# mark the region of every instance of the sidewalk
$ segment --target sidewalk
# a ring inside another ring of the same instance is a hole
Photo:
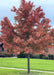
[[[6,69],[10,69],[19,70],[23,70],[27,71],[27,69],[23,69],[15,68],[4,67],[0,67],[1,68]],[[45,71],[37,70],[29,70],[32,71],[40,72],[49,73],[54,73],[54,72],[49,71]]]

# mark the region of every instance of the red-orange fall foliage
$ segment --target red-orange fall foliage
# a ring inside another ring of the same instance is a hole
[[[52,28],[50,32],[50,34],[53,38],[52,42],[54,45],[54,28]]]
[[[19,8],[17,9],[14,5],[13,9],[10,10],[16,13],[16,16],[14,16],[15,24],[14,22],[13,26],[7,17],[3,17],[5,18],[1,21],[1,32],[2,34],[1,35],[2,41],[4,45],[3,46],[4,48],[10,50],[7,52],[11,53],[20,54],[20,52],[25,51],[25,53],[37,54],[42,53],[40,54],[45,54],[46,51],[47,53],[46,48],[47,48],[51,46],[52,38],[49,33],[50,33],[51,29],[51,26],[49,25],[50,21],[48,18],[45,18],[45,12],[44,14],[43,9],[40,8],[42,7],[35,8],[34,4],[32,3],[30,2],[32,1],[26,2],[25,0],[21,0],[21,4]]]

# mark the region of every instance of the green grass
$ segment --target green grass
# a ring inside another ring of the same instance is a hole
[[[50,71],[54,71],[54,60],[48,60],[36,59],[30,59],[30,68],[35,70],[39,70]],[[27,69],[27,59],[19,58],[0,58],[0,66],[5,67],[9,67],[20,68]]]
[[[28,75],[27,73],[26,71],[16,70],[4,69],[0,69],[0,75]],[[29,75],[54,75],[54,74],[45,73],[41,73],[35,72],[36,73],[33,72],[32,71]]]

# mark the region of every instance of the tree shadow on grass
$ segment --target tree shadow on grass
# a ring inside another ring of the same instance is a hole
[[[39,73],[28,73],[30,74],[26,73],[20,72],[17,74],[22,75],[42,75]]]

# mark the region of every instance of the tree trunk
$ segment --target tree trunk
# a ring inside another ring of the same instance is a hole
[[[30,72],[30,54],[28,54],[28,75]]]

